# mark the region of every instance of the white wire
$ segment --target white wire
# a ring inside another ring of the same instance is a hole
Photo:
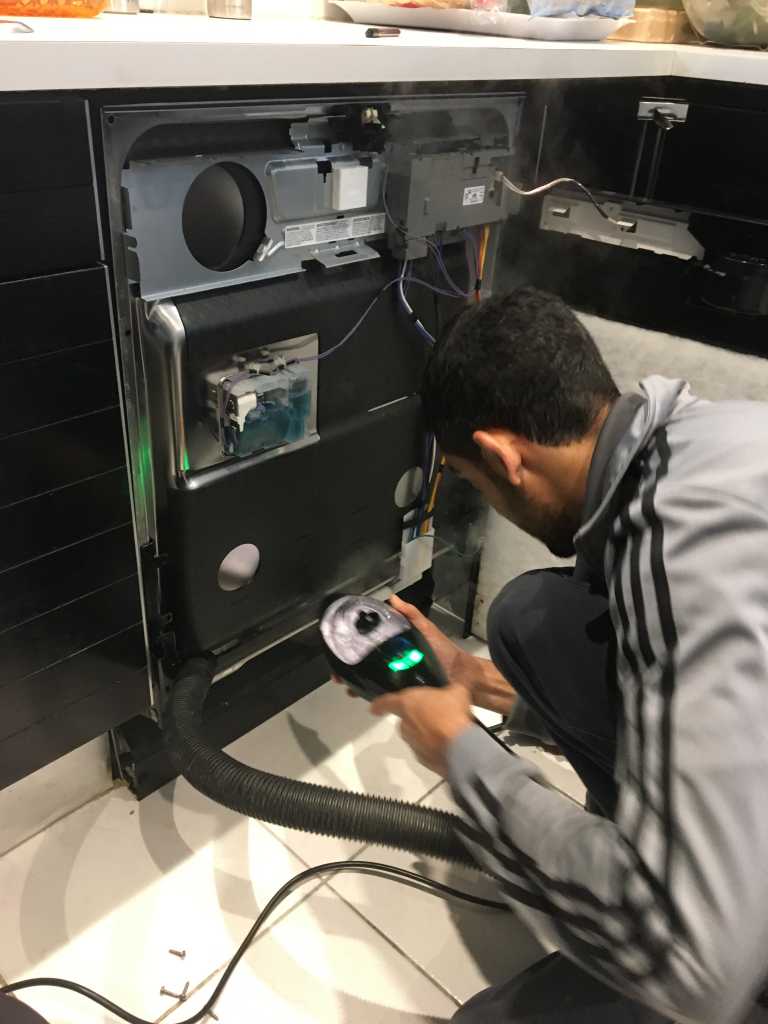
[[[409,316],[413,317],[414,313],[413,309],[408,302],[404,289],[405,276],[408,266],[407,262],[403,261],[401,265],[401,271],[399,277],[399,283],[398,288],[400,301]]]
[[[570,177],[560,177],[540,186],[528,190],[522,189],[514,183],[502,173],[499,173],[498,179],[508,189],[516,195],[525,198],[529,198],[544,194],[561,185],[573,185],[581,191],[603,218],[624,232],[636,228],[636,222],[629,220],[621,220],[614,218],[607,213],[602,204],[597,201],[591,191],[579,181]]]
[[[401,270],[398,281],[398,291],[401,304],[411,320],[416,329],[428,343],[435,344],[435,339],[416,315],[406,296],[404,287],[409,263],[408,261],[402,261]]]

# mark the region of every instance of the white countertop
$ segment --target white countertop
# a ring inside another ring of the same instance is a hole
[[[104,15],[94,19],[27,19],[34,33],[17,32],[12,25],[0,23],[0,91],[95,89],[438,81],[511,80],[672,75],[768,85],[768,54],[702,47],[628,43],[553,43],[487,36],[405,30],[396,39],[366,39],[364,26],[323,20],[239,21],[184,15]]]

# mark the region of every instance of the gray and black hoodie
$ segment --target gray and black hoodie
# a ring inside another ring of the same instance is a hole
[[[620,793],[615,821],[592,814],[546,786],[531,763],[506,753],[477,727],[464,731],[449,748],[449,781],[466,818],[466,842],[476,859],[493,873],[507,899],[540,936],[611,985],[675,1020],[719,1024],[744,1019],[768,973],[768,403],[704,401],[693,396],[685,382],[650,376],[617,403],[600,436],[590,472],[585,522],[576,536],[578,563],[602,567],[617,644],[617,678],[623,705],[615,770]]]

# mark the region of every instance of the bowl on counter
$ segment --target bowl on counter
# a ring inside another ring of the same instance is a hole
[[[689,19],[695,30],[703,39],[721,46],[738,47],[768,47],[768,0],[682,0]]]

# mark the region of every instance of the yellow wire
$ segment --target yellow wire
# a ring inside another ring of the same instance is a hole
[[[445,462],[445,458],[442,454],[440,459],[425,512],[425,518],[421,528],[422,535],[428,533],[435,505],[441,479],[444,471]]]
[[[484,272],[487,255],[487,251],[490,238],[490,226],[486,225],[483,230],[482,258],[481,261],[481,279]]]
[[[425,518],[420,528],[422,534],[428,534],[439,488],[444,471],[445,463],[445,456],[441,456],[425,512]],[[482,280],[490,235],[490,226],[484,225],[482,232],[478,257],[478,279]],[[480,296],[478,291],[476,300],[480,301]]]

